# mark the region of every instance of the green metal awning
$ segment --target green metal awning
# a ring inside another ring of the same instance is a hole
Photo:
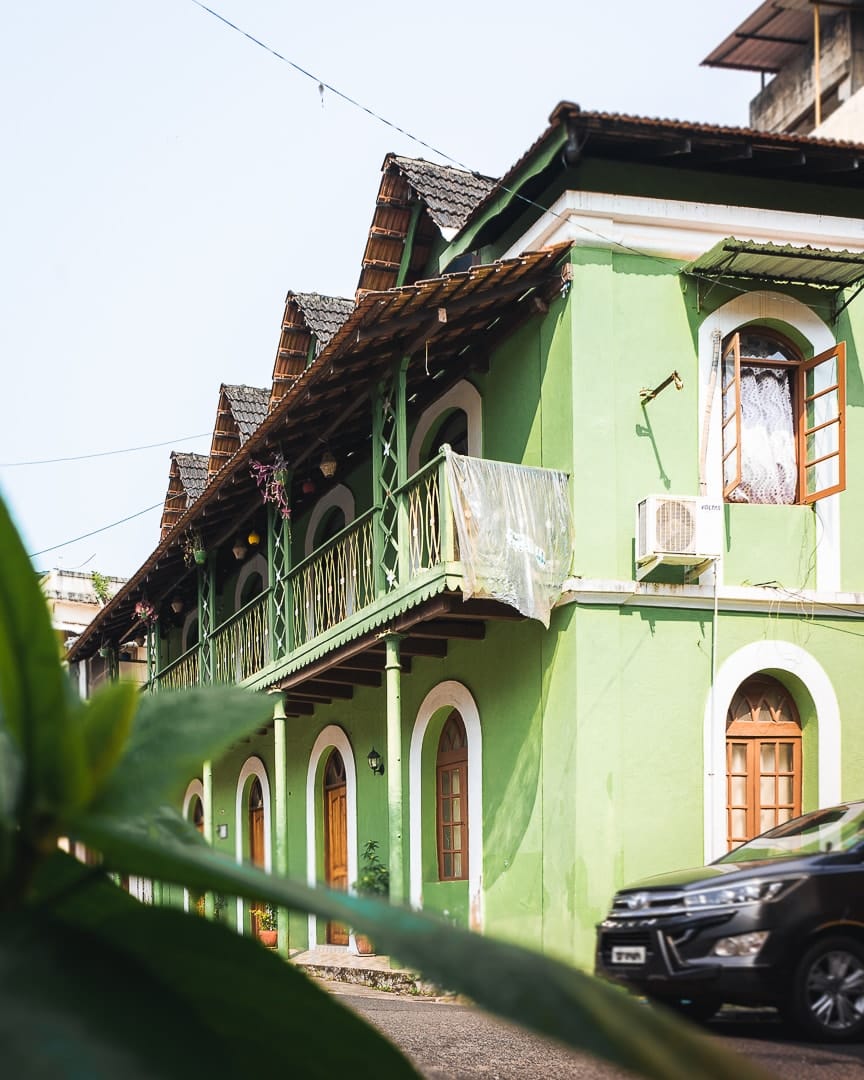
[[[818,286],[840,290],[864,280],[864,253],[800,246],[763,243],[731,237],[721,241],[708,251],[683,268],[684,272],[712,278],[733,278]]]

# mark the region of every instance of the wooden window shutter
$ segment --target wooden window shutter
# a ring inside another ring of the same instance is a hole
[[[804,503],[812,503],[846,488],[845,432],[846,392],[846,356],[845,343],[841,342],[800,365],[798,379],[798,401],[797,450],[799,474],[799,500]]]
[[[742,423],[741,401],[740,348],[740,335],[736,332],[729,341],[723,355],[721,368],[722,430],[722,460],[723,494],[725,500],[740,485],[742,477],[741,431]]]

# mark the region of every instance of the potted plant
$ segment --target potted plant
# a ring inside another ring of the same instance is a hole
[[[251,909],[250,914],[255,921],[257,935],[262,944],[269,948],[275,948],[278,940],[278,928],[276,911],[272,904],[265,903]]]
[[[375,896],[386,899],[389,895],[389,869],[382,862],[378,854],[379,843],[374,840],[367,840],[364,845],[361,856],[362,863],[358,878],[353,887],[358,895]],[[357,952],[362,955],[375,955],[375,946],[366,935],[355,933],[354,939]]]

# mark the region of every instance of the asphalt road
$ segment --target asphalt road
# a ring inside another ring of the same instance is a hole
[[[530,1077],[539,1080],[624,1080],[628,1075],[497,1020],[472,1007],[450,1001],[386,993],[366,987],[327,982],[327,988],[345,1004],[364,1017],[398,1045],[427,1080],[458,1080],[479,1077],[507,1080]],[[757,1062],[783,1080],[864,1080],[864,1043],[834,1048],[794,1041],[771,1012],[758,1013],[724,1010],[705,1030],[735,1050]]]

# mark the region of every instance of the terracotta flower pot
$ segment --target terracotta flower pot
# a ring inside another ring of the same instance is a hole
[[[278,930],[258,930],[258,938],[262,944],[269,948],[276,948],[278,940]]]
[[[355,934],[355,944],[358,955],[376,955],[376,950],[375,945],[366,935],[360,934]]]

